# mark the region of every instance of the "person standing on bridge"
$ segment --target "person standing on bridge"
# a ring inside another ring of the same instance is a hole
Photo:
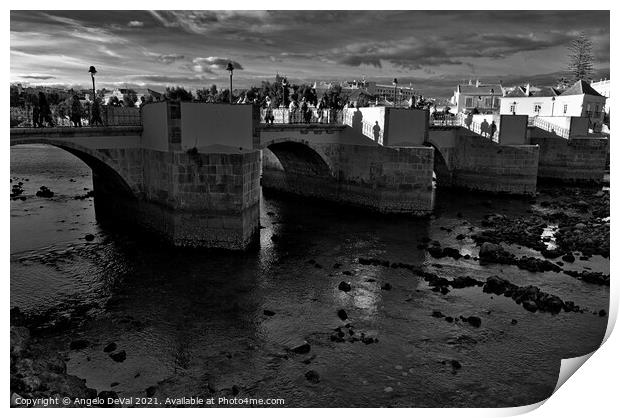
[[[376,121],[374,126],[373,127],[373,134],[375,142],[377,142],[378,144],[380,137],[381,127],[379,126],[378,121]]]
[[[292,99],[289,105],[289,123],[292,123],[297,122],[296,117],[298,106],[296,99]]]
[[[43,92],[39,92],[39,124],[42,128],[45,120],[52,128],[54,125],[51,115],[51,110],[46,98],[45,94]]]
[[[497,130],[497,126],[495,123],[495,121],[492,121],[489,127],[489,136],[492,140],[494,135]]]
[[[33,107],[32,114],[32,121],[33,127],[37,128],[38,127],[42,127],[40,120],[40,109],[38,99],[39,98],[35,97],[33,99],[32,109]]]
[[[90,124],[92,126],[100,125],[103,126],[103,123],[101,117],[101,113],[100,109],[99,100],[98,98],[94,98],[92,108],[92,112]]]
[[[484,119],[482,123],[480,125],[480,134],[484,137],[486,137],[488,132],[489,126],[489,125],[486,119]]]
[[[71,120],[73,123],[75,128],[76,127],[82,127],[81,119],[82,117],[83,110],[78,95],[74,95],[72,100],[71,109]]]

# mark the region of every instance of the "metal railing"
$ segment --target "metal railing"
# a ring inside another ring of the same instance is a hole
[[[362,134],[367,137],[371,139],[381,145],[383,145],[383,129],[376,129],[374,124],[362,121]]]
[[[489,138],[498,143],[499,137],[499,129],[495,128],[495,130],[492,129],[490,124],[484,130],[480,123],[472,121],[468,126],[464,124],[463,126],[467,127],[470,130],[486,138]]]
[[[449,114],[436,113],[430,115],[429,124],[433,126],[461,126],[461,121],[457,115]]]
[[[261,108],[261,123],[270,124],[343,124],[343,114],[342,110],[328,109],[319,110],[314,107],[309,107],[307,111],[303,113],[300,108],[292,110],[285,108],[277,108],[273,109]]]
[[[551,123],[549,121],[543,120],[539,118],[534,118],[533,122],[533,126],[537,127],[546,131],[551,132],[565,139],[569,139],[570,135],[570,130],[566,128],[561,127]]]
[[[100,112],[101,124],[98,126],[141,126],[142,122],[141,109],[134,107],[125,107],[109,106],[100,106]],[[59,106],[50,106],[50,113],[48,118],[42,117],[43,121],[42,126],[72,127],[76,125],[71,121],[71,111]],[[30,105],[25,107],[11,107],[10,111],[11,127],[35,127],[33,116],[33,109]],[[92,106],[87,104],[82,110],[80,120],[82,127],[86,127],[91,125],[92,117]]]

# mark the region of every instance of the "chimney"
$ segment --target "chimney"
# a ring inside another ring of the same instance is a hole
[[[526,89],[525,93],[527,97],[528,96],[529,98],[530,94],[530,87],[531,87],[529,83],[526,85]]]
[[[480,87],[480,83],[479,80],[476,80],[476,86],[477,88]]]

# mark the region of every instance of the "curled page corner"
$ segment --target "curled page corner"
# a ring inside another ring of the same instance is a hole
[[[594,353],[596,350],[583,356],[566,359],[561,359],[561,365],[557,383],[553,393],[554,393],[575,373]]]

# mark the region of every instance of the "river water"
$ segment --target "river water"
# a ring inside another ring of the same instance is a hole
[[[528,199],[483,197],[475,194],[436,193],[436,216],[422,219],[380,216],[293,199],[262,196],[260,247],[245,253],[176,250],[97,226],[92,199],[74,199],[93,188],[89,168],[70,154],[53,147],[31,145],[11,147],[11,183],[23,182],[25,200],[11,200],[11,304],[30,314],[62,315],[74,309],[89,309],[87,318],[64,332],[48,334],[42,342],[67,354],[68,372],[86,380],[88,387],[143,397],[147,388],[155,386],[155,396],[232,396],[285,399],[285,406],[517,406],[537,402],[549,396],[555,387],[561,359],[584,355],[600,346],[608,319],[591,313],[530,313],[508,298],[486,294],[478,287],[451,290],[447,295],[431,291],[427,283],[407,270],[358,264],[357,257],[372,257],[419,265],[448,279],[466,274],[480,280],[495,274],[521,286],[528,284],[592,310],[608,309],[609,288],[581,282],[563,273],[531,273],[508,265],[482,266],[475,260],[432,259],[418,244],[425,236],[475,257],[478,250],[471,239],[456,240],[458,233],[471,234],[470,227],[479,227],[485,213],[499,213],[515,217],[531,208]],[[348,322],[356,330],[379,340],[375,343],[330,341],[335,328]],[[479,329],[462,322],[452,323],[430,316],[435,309],[453,317],[476,315],[483,320]],[[573,270],[591,269],[609,274],[609,260],[596,256],[587,261],[576,260]],[[111,341],[128,354],[125,361],[116,363],[102,349]],[[91,345],[83,350],[69,350],[70,340],[87,339]],[[289,350],[307,340],[311,347],[309,354],[295,354]],[[41,185],[56,192],[52,199],[34,196]],[[512,253],[541,256],[537,251],[510,245]],[[313,369],[321,380],[312,384],[304,375]],[[351,283],[351,292],[337,290],[342,279]],[[344,308],[349,318],[345,323],[336,314]],[[85,241],[85,234],[94,234],[94,241]],[[457,360],[462,368],[454,368],[450,361]],[[392,290],[380,289],[387,282]]]

